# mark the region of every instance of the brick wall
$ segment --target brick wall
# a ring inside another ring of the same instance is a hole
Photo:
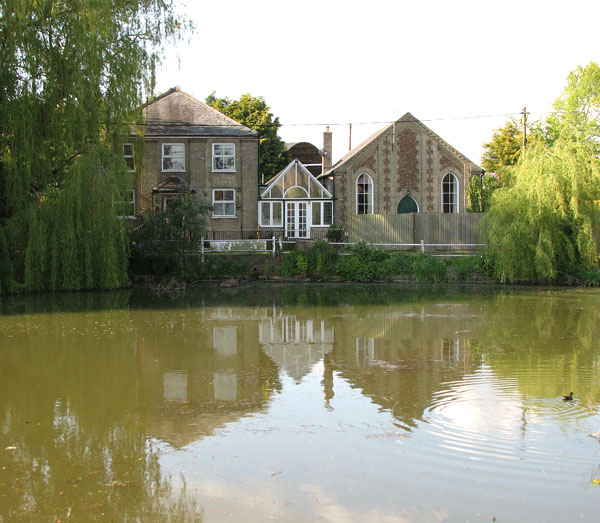
[[[218,137],[220,138],[152,138],[146,140],[144,148],[143,168],[138,180],[137,208],[139,212],[151,209],[153,187],[175,173],[196,188],[196,197],[205,199],[211,204],[213,189],[234,189],[236,194],[236,218],[214,218],[209,214],[207,226],[209,230],[227,231],[256,228],[258,221],[257,213],[258,157],[258,139],[253,137],[245,138]],[[236,172],[212,172],[212,145],[214,143],[235,143],[236,159]],[[185,172],[162,172],[162,143],[185,143]]]

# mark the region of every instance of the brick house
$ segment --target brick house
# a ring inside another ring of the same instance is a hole
[[[402,118],[378,131],[343,157],[334,165],[324,171],[319,178],[336,199],[334,215],[336,224],[344,225],[351,214],[359,214],[440,213],[463,213],[466,207],[466,189],[472,176],[481,176],[482,169],[455,149],[408,112]],[[326,158],[329,152],[325,147]]]
[[[237,231],[255,229],[258,222],[257,210],[258,160],[259,140],[258,133],[240,124],[175,87],[155,99],[143,108],[144,125],[136,130],[140,137],[132,136],[130,143],[124,144],[124,157],[129,167],[137,171],[136,188],[131,195],[131,213],[136,216],[151,209],[166,207],[170,199],[184,192],[194,193],[197,198],[204,198],[214,207],[207,220],[207,231]],[[136,153],[143,150],[141,165],[136,161]]]

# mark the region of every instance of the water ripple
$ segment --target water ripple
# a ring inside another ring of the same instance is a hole
[[[596,407],[576,398],[572,401],[564,401],[560,398],[527,398],[519,390],[517,379],[500,378],[485,368],[458,381],[446,383],[444,388],[433,395],[430,407],[423,413],[429,433],[437,439],[439,448],[452,451],[473,460],[485,459],[515,461],[526,459],[544,463],[557,458],[556,447],[548,447],[544,438],[548,437],[549,425],[559,434],[577,425],[578,421],[597,414]]]

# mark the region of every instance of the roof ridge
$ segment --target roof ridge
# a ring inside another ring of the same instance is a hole
[[[185,91],[179,86],[175,86],[159,95],[154,99],[142,107],[146,108],[154,103],[159,101],[174,93],[179,93],[187,98],[194,103],[202,106],[216,117],[233,127],[238,127],[244,130],[253,131],[251,128],[237,121],[198,99]]]

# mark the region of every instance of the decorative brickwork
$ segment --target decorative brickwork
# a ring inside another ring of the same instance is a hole
[[[370,169],[375,172],[376,162],[375,154],[373,154],[367,158],[358,165],[356,169],[359,170],[366,168]]]
[[[446,170],[451,169],[458,172],[458,173],[462,172],[462,166],[454,159],[448,156],[446,152],[440,147],[438,147],[439,161],[439,165],[442,172]]]
[[[389,134],[385,138],[383,152],[383,209],[385,214],[389,214],[392,208],[391,203],[391,198],[390,194],[392,190],[390,174],[391,174],[391,168],[390,166],[391,162],[392,142]]]
[[[418,161],[417,138],[416,134],[410,129],[405,129],[398,134],[397,161],[398,170],[397,187],[398,192],[406,188],[415,189],[418,185]]]
[[[433,185],[434,181],[433,174],[434,156],[433,141],[429,137],[426,142],[426,185],[426,196],[427,204],[426,208],[425,208],[427,212],[433,212],[433,201],[434,187]]]

